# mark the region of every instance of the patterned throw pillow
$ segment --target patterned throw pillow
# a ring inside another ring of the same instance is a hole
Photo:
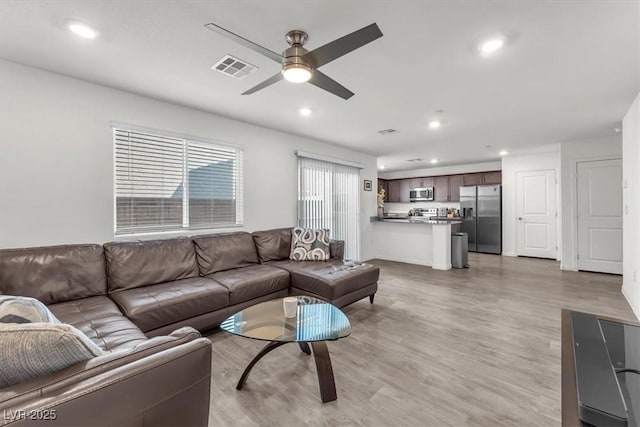
[[[43,303],[32,298],[12,296],[0,296],[0,356],[0,389],[32,379],[48,375],[96,356],[107,354],[80,331],[71,325],[61,323]]]
[[[308,229],[297,227],[292,230],[292,239],[290,257],[291,260],[300,261],[325,261],[330,259],[329,234],[329,230],[325,229]]]

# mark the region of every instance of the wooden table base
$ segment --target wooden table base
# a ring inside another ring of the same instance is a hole
[[[333,401],[337,399],[334,376],[330,356],[326,342],[321,341],[307,343],[305,342],[298,342],[299,346],[302,352],[309,355],[313,352],[318,378],[321,399],[323,403]],[[258,361],[271,351],[289,342],[270,342],[254,357],[245,369],[236,387],[237,390],[241,390],[245,384],[252,369]]]

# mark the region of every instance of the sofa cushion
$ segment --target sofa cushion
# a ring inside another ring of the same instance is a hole
[[[105,296],[99,296],[52,305],[48,307],[59,320],[72,325],[82,332],[97,345],[104,350],[118,350],[130,348],[148,339],[140,329],[124,316],[115,303]]]
[[[111,294],[111,298],[116,302],[126,315],[130,319],[141,329],[145,332],[229,306],[229,290],[215,281],[205,278],[198,277],[185,279],[149,286],[132,289]]]
[[[196,249],[198,263],[200,270],[200,274],[204,276],[221,271],[244,267],[259,263],[258,257],[252,236],[246,232],[238,232],[234,233],[224,233],[193,237]]]
[[[255,265],[216,273],[206,276],[220,283],[228,289],[230,294],[230,304],[236,304],[273,293],[288,288],[289,284],[289,273],[280,269],[264,265]]]
[[[0,295],[0,323],[14,323],[18,324],[42,322],[51,323],[61,323],[45,305],[34,298],[4,295]]]
[[[60,246],[0,250],[0,294],[34,297],[45,304],[50,304],[106,294],[107,287],[105,263],[102,245],[64,245]]]
[[[75,327],[66,324],[37,322],[38,323],[0,323],[0,334],[2,341],[0,348],[0,389],[32,379],[51,374],[88,359],[106,354],[103,350],[97,346]]]
[[[192,277],[199,276],[199,272],[193,243],[189,237],[182,237],[162,240],[122,242],[111,242],[104,245],[107,264],[109,292],[112,292]]]
[[[290,259],[297,261],[324,261],[330,259],[329,230],[325,229],[310,229],[297,227],[292,230],[292,241],[291,246]]]
[[[266,230],[253,232],[252,235],[261,262],[266,262],[276,260],[288,259],[291,251],[291,239],[292,228],[282,228],[280,229]]]
[[[345,295],[377,282],[379,277],[379,267],[364,263],[346,263],[341,260],[332,260],[325,262],[306,261],[301,262],[289,260],[273,261],[267,265],[285,269],[291,273],[291,286],[318,295],[331,301]]]

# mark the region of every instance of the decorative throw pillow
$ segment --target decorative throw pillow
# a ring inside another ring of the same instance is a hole
[[[61,323],[42,302],[34,298],[26,297],[4,295],[0,295],[0,323],[34,323],[36,322]]]
[[[61,323],[41,302],[32,298],[11,296],[0,296],[0,356],[0,389],[35,378],[48,375],[96,356],[107,354],[80,331],[71,325]]]
[[[329,234],[329,230],[325,229],[308,229],[297,227],[292,230],[292,241],[291,246],[290,259],[297,261],[324,261],[330,259]]]

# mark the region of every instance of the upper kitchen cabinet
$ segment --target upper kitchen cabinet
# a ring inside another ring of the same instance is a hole
[[[482,185],[497,184],[501,184],[501,171],[493,171],[491,172],[487,172],[467,174],[463,175],[463,181],[465,186],[470,185]]]
[[[387,197],[385,198],[387,202],[401,202],[402,186],[402,182],[405,180],[388,180],[387,183]],[[408,198],[408,193],[407,196]]]
[[[450,185],[449,176],[437,176],[433,178],[434,186],[433,184],[434,190],[434,200],[438,202],[445,202],[450,201],[449,188]]]
[[[492,172],[487,172],[483,174],[483,184],[501,184],[501,171],[496,171]]]
[[[449,201],[456,202],[460,201],[460,187],[464,185],[464,175],[452,175],[448,177],[449,179],[448,187],[449,189]]]
[[[465,186],[472,185],[479,185],[483,184],[483,174],[481,173],[475,173],[471,174],[467,174],[463,175],[463,182]]]
[[[418,188],[424,188],[433,187],[434,185],[434,179],[431,177],[422,177],[420,178],[412,178],[408,179],[409,183],[409,189]]]

